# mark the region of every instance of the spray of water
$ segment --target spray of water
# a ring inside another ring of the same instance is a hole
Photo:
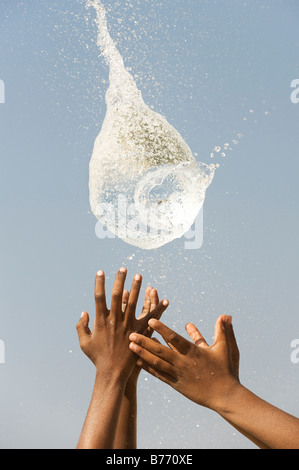
[[[93,213],[109,230],[129,244],[145,249],[152,249],[160,247],[183,235],[192,225],[205,200],[206,189],[212,182],[217,165],[208,165],[197,162],[191,150],[177,130],[172,127],[164,117],[150,109],[145,103],[131,74],[126,70],[123,60],[108,31],[105,7],[97,0],[87,0],[87,7],[95,8],[98,33],[97,44],[109,66],[109,88],[106,95],[107,112],[100,133],[96,139],[90,164],[90,202]]]

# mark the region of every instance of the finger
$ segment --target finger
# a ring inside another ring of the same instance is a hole
[[[161,322],[155,319],[149,321],[149,326],[151,327],[163,337],[166,342],[172,349],[177,351],[183,354],[187,354],[190,350],[193,345],[187,340],[169,328]]]
[[[161,344],[161,342],[156,338],[151,338],[152,340],[153,341],[159,344]]]
[[[101,316],[103,315],[107,315],[107,307],[106,303],[105,286],[105,275],[103,271],[98,271],[97,276],[96,274],[95,285],[94,294],[95,300],[96,318]]]
[[[78,336],[81,347],[84,344],[89,340],[91,336],[91,332],[89,328],[89,316],[87,312],[83,312],[79,321],[76,326]]]
[[[188,334],[196,346],[207,347],[208,347],[208,345],[206,341],[197,328],[194,324],[190,323],[188,323],[185,328]]]
[[[131,342],[129,346],[132,351],[144,360],[148,365],[152,367],[156,370],[174,376],[175,374],[175,369],[173,365],[175,359],[173,355],[178,354],[168,348],[148,338],[144,337],[140,338],[140,334],[138,338],[135,334],[130,337]],[[135,340],[132,341],[132,336]]]
[[[149,322],[151,319],[155,319],[159,320],[163,314],[166,309],[167,309],[169,305],[169,301],[165,299],[163,301],[159,302],[159,303],[156,308],[151,311],[146,315],[140,319],[138,320],[139,326],[137,330],[139,333],[143,333],[150,327]]]
[[[226,340],[226,333],[225,329],[226,315],[221,315],[217,320],[215,326],[214,341],[214,345],[217,344],[221,344],[221,343],[226,345],[227,341]]]
[[[143,307],[142,312],[139,318],[141,318],[148,314],[148,313],[151,309],[151,295],[152,287],[150,286],[146,288],[145,293],[144,303]]]
[[[150,295],[150,300],[151,298],[150,305],[150,312],[152,312],[156,309],[159,304],[159,297],[157,289],[152,289]],[[151,337],[153,333],[153,329],[148,326],[146,331],[144,334],[149,337]],[[163,313],[162,311],[157,318],[156,316],[157,319],[160,319]]]
[[[129,292],[128,290],[124,290],[122,300],[122,311],[125,312],[127,305],[129,297]]]
[[[152,311],[158,306],[159,302],[159,297],[157,289],[152,289],[150,293],[150,311]]]
[[[136,348],[141,353],[141,349],[150,353],[170,363],[170,364],[174,364],[177,358],[177,353],[166,346],[162,345],[159,341],[145,337],[146,336],[135,333],[132,333],[129,338],[131,342]]]
[[[240,356],[239,350],[232,323],[232,317],[228,315],[226,322],[226,332],[227,342],[230,352],[232,360],[234,370],[236,375],[238,376],[239,372],[239,368]]]
[[[144,307],[142,314],[137,318],[140,319],[147,315],[148,313],[153,311],[158,306],[159,302],[159,298],[157,290],[152,288],[153,287],[148,287],[146,290],[145,298],[145,302],[147,302],[147,306],[146,311]],[[145,331],[141,332],[146,336],[151,337],[153,333],[153,329],[148,326],[147,326]],[[160,315],[159,319],[162,316]]]
[[[154,377],[169,385],[173,385],[177,382],[177,378],[167,373],[163,373],[162,371],[157,370],[150,366],[143,359],[139,358],[136,363],[138,367],[142,368],[144,370]]]
[[[126,268],[120,268],[116,275],[114,284],[112,289],[111,302],[111,306],[110,313],[111,317],[116,318],[121,318],[122,314],[122,303],[124,287],[127,272]]]
[[[127,306],[126,313],[126,315],[129,319],[129,317],[134,315],[135,316],[136,309],[139,296],[142,283],[142,277],[140,274],[136,274],[133,280]]]

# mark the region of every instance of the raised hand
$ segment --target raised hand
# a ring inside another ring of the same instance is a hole
[[[224,315],[218,318],[215,327],[215,340],[212,346],[208,345],[198,329],[192,324],[187,324],[186,329],[193,342],[192,343],[169,328],[161,322],[153,319],[149,321],[149,326],[163,337],[168,347],[158,342],[139,334],[131,334],[130,338],[131,342],[130,349],[142,359],[137,363],[150,373],[168,384],[192,401],[209,408],[217,409],[223,405],[233,387],[238,383],[239,352],[232,328],[231,318]]]
[[[124,290],[125,283],[127,272],[126,268],[120,268],[117,273],[112,291],[111,304],[110,310],[108,310],[106,302],[105,285],[105,275],[103,271],[99,271],[96,276],[95,285],[95,319],[92,332],[89,328],[89,316],[87,312],[83,312],[77,328],[80,344],[82,350],[102,373],[111,374],[111,371],[118,371],[125,376],[129,376],[136,362],[136,358],[131,352],[128,347],[129,343],[129,336],[132,332],[147,333],[148,329],[148,321],[152,318],[160,318],[162,314],[168,306],[168,301],[165,300],[157,304],[154,309],[147,310],[149,304],[144,305],[143,313],[137,320],[135,314],[142,281],[141,275],[137,274],[133,280],[130,292]]]
[[[106,304],[105,283],[105,275],[102,270],[97,273],[95,283],[95,318],[92,332],[89,328],[89,315],[84,311],[77,325],[77,330],[81,348],[94,364],[97,372],[92,397],[77,448],[92,449],[132,448],[136,447],[136,386],[139,369],[136,365],[137,357],[129,349],[129,336],[133,331],[149,335],[148,322],[151,318],[159,318],[168,306],[168,301],[159,302],[157,292],[152,289],[147,289],[142,313],[137,320],[135,314],[142,281],[141,275],[136,275],[133,280],[130,292],[124,290],[127,272],[126,268],[120,268],[117,273],[112,291],[111,306],[109,311]]]

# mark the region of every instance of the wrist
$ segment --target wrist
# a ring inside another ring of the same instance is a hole
[[[212,407],[213,410],[223,417],[229,414],[233,411],[235,404],[239,401],[239,397],[243,394],[246,389],[242,386],[238,380],[232,378],[232,379],[227,382],[221,389],[221,395],[215,401]]]
[[[138,370],[137,368],[133,370],[133,371],[129,377],[127,382],[127,386],[130,387],[136,387],[137,385],[137,384],[141,369]]]
[[[105,370],[101,368],[96,368],[96,376],[95,381],[96,385],[100,384],[106,387],[111,386],[116,386],[121,388],[125,388],[127,383],[127,378],[123,373],[122,371],[117,371]]]

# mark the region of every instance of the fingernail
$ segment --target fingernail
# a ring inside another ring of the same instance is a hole
[[[131,342],[133,343],[130,343],[129,347],[132,351],[137,352],[138,352],[139,348],[138,347],[135,343]]]
[[[101,270],[97,272],[97,275],[100,277],[104,275],[104,272]]]
[[[135,277],[135,279],[136,281],[140,281],[141,279],[141,275],[140,274],[136,274]]]
[[[126,272],[126,268],[122,267],[122,269],[121,267],[119,271],[123,273],[124,273]]]
[[[82,319],[85,315],[85,312],[82,312],[81,317]]]
[[[155,324],[157,324],[155,319],[150,319],[148,323],[149,326],[153,328],[157,325]]]
[[[164,306],[168,306],[169,304],[168,300],[164,300],[163,303]]]
[[[136,342],[137,340],[137,338],[135,334],[131,334],[129,338],[131,340],[129,341]]]

